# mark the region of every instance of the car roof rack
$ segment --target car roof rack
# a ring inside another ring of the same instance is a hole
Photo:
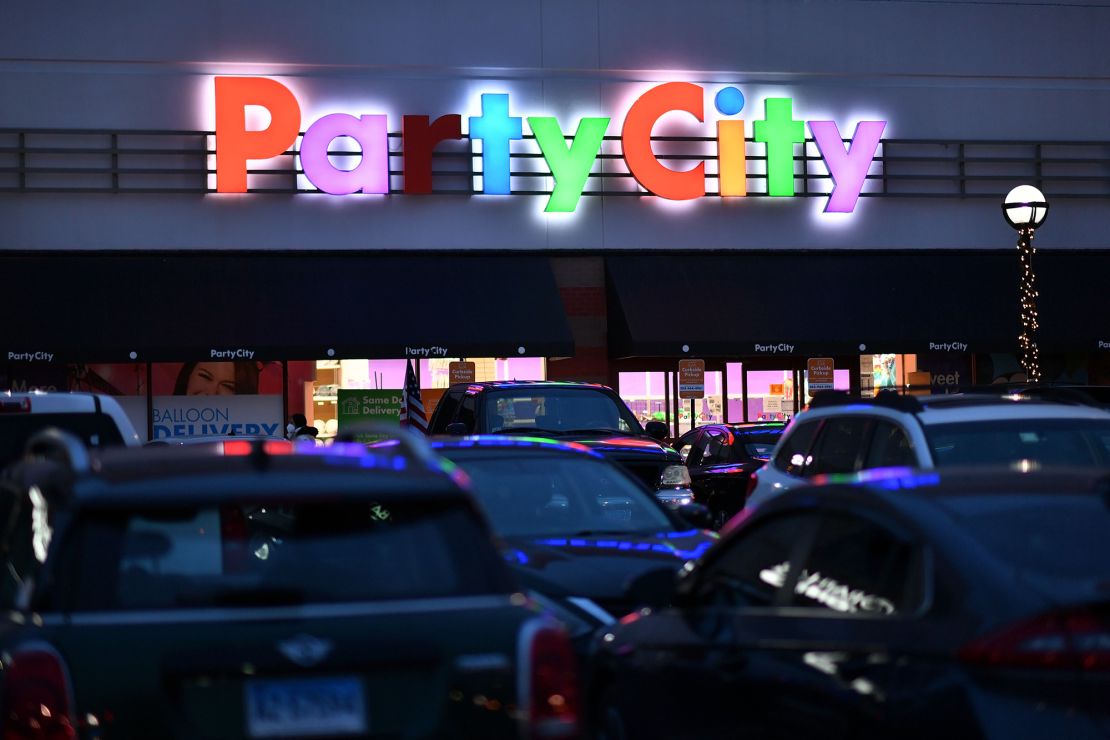
[[[815,393],[809,405],[810,409],[855,405],[867,405],[888,408],[909,413],[919,413],[925,409],[916,396],[900,394],[894,391],[882,390],[874,398],[865,398],[850,395],[847,391],[826,390]]]

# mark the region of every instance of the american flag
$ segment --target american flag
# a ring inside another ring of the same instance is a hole
[[[400,412],[400,425],[427,435],[428,424],[420,393],[420,389],[410,360],[406,362],[406,372]]]

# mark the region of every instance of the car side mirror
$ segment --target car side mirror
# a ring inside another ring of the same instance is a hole
[[[676,593],[677,573],[673,567],[653,569],[643,573],[629,581],[625,589],[626,601],[638,609],[645,607],[656,609],[668,606],[673,602]]]
[[[447,435],[454,436],[465,436],[467,433],[467,428],[465,424],[461,422],[452,422],[446,426],[445,431]]]
[[[714,524],[712,513],[708,507],[702,504],[696,503],[689,503],[678,507],[677,512],[686,522],[700,529],[714,529]]]
[[[658,441],[662,441],[667,438],[669,431],[668,427],[665,423],[655,420],[653,420],[646,423],[645,430],[648,436]]]

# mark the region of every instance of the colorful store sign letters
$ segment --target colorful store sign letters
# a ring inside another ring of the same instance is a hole
[[[555,182],[545,209],[549,212],[574,212],[612,121],[610,117],[582,117],[568,143],[566,133],[555,117],[512,115],[509,93],[481,93],[481,115],[468,117],[466,137],[480,143],[482,193],[510,195],[510,144],[524,137],[526,120]],[[765,98],[762,118],[752,121],[753,142],[766,164],[767,196],[788,197],[795,196],[795,145],[805,143],[807,126],[834,183],[824,211],[844,213],[853,211],[887,123],[881,120],[859,121],[847,147],[834,120],[795,120],[791,97]],[[295,145],[302,126],[301,105],[291,89],[269,77],[215,77],[215,105],[217,192],[247,193],[247,170],[251,160],[265,160],[284,154]],[[305,176],[319,191],[337,195],[391,192],[387,119],[386,114],[334,112],[320,117],[306,128],[297,151]],[[661,116],[676,110],[704,123],[707,88],[690,82],[664,82],[644,92],[626,110],[620,133],[621,152],[629,171],[644,189],[664,199],[682,201],[707,196],[705,161],[683,172],[672,169],[661,162],[652,148],[651,131]],[[401,123],[403,146],[403,193],[424,195],[432,191],[432,152],[440,142],[464,138],[461,114],[446,114],[432,121],[426,115],[403,115]],[[723,87],[714,96],[715,108],[724,118],[715,122],[719,197],[736,198],[748,196],[746,123],[736,117],[744,107],[744,94],[736,87]],[[328,158],[328,147],[339,136],[356,140],[362,150],[358,164],[349,170],[336,167]],[[262,106],[272,118],[264,130],[247,129],[247,106]]]

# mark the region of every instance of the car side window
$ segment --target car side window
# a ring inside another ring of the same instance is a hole
[[[701,444],[702,450],[701,465],[715,465],[727,462],[727,454],[730,448],[724,444],[725,440],[722,431],[718,429],[711,429],[706,431]]]
[[[809,513],[786,514],[769,519],[727,542],[720,556],[707,566],[699,578],[699,594],[707,605],[739,607],[771,606],[775,601],[776,594],[785,584],[791,561],[799,558],[818,525],[818,515]]]
[[[690,457],[695,447],[698,437],[702,435],[702,430],[695,430],[684,435],[680,438],[675,447],[683,461],[688,465],[693,465],[697,463]]]
[[[455,421],[465,425],[468,433],[474,433],[475,429],[477,398],[477,394],[465,394],[462,400]]]
[[[822,420],[818,419],[799,424],[790,430],[783,441],[780,449],[775,458],[774,464],[776,468],[791,475],[802,476],[811,460],[809,452]]]
[[[433,428],[429,430],[429,434],[436,434],[443,433],[448,425],[452,420],[458,408],[461,392],[457,391],[453,393],[450,392],[444,395],[437,406],[433,415],[434,423]]]
[[[875,422],[875,427],[864,468],[891,467],[915,467],[918,463],[909,437],[904,430],[894,423],[880,420]]]
[[[915,556],[915,548],[884,527],[867,519],[852,514],[830,513],[823,518],[815,540],[801,568],[787,603],[791,606],[863,616],[886,617],[914,611],[921,604],[923,585],[921,559]]]
[[[864,452],[864,445],[872,420],[859,416],[846,416],[827,420],[814,446],[812,462],[805,471],[807,475],[845,473],[855,472],[860,469]]]

